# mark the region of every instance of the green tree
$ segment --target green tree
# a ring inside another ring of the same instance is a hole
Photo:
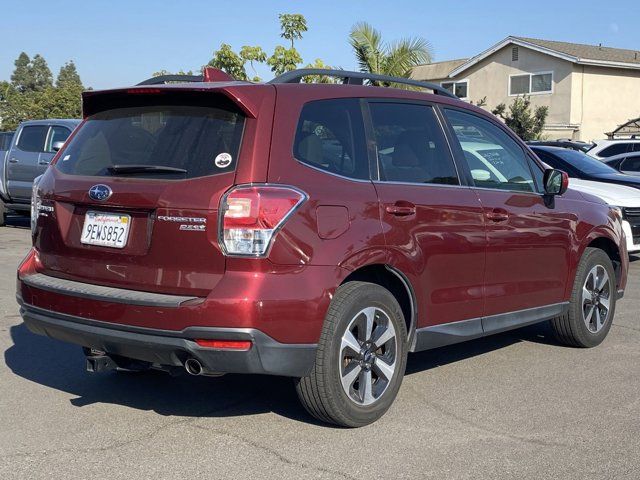
[[[338,83],[341,81],[334,77],[327,76],[323,75],[310,75],[302,79],[306,83],[323,83],[327,84],[332,83]],[[310,69],[332,69],[332,67],[326,64],[320,59],[316,59],[314,63],[308,64],[303,68]]]
[[[31,61],[30,66],[31,71],[30,73],[34,92],[35,91],[43,91],[49,87],[53,87],[53,77],[45,59],[40,54],[36,54]]]
[[[31,67],[30,69],[31,59],[25,52],[22,51],[14,63],[15,67],[13,74],[11,76],[11,84],[21,92],[32,89],[31,86]]]
[[[243,46],[240,51],[240,56],[242,60],[246,62],[248,61],[254,74],[253,81],[260,81],[255,68],[254,62],[259,63],[265,62],[267,58],[266,54],[263,49],[259,46]]]
[[[432,56],[432,47],[428,41],[420,37],[411,37],[388,43],[383,41],[381,33],[368,23],[362,22],[354,25],[350,33],[350,43],[358,62],[360,71],[367,73],[388,75],[399,77],[409,77],[413,68],[417,65],[431,62]],[[381,86],[391,86],[386,82],[370,81],[371,84]],[[400,84],[396,84],[401,88],[416,88]]]
[[[214,51],[213,58],[207,65],[223,70],[233,77],[238,80],[247,80],[247,74],[244,66],[245,62],[241,56],[234,52],[231,46],[225,43],[222,43],[217,51]]]
[[[507,106],[503,103],[496,106],[492,113],[502,118],[507,126],[513,130],[522,140],[527,141],[536,140],[540,139],[543,131],[548,113],[548,106],[539,106],[532,112],[530,99],[527,95],[522,97],[516,97],[509,106],[507,112]]]
[[[56,88],[78,88],[82,91],[83,87],[80,77],[78,73],[74,62],[71,60],[61,67],[57,77],[56,84]]]
[[[23,51],[15,62],[15,69],[11,77],[11,82],[0,82],[0,117],[2,121],[1,130],[14,130],[20,122],[25,120],[57,117],[62,118],[77,118],[81,116],[81,95],[83,87],[74,63],[70,61],[61,68],[54,87],[50,71],[44,58],[37,54],[31,60]]]
[[[273,54],[267,59],[267,63],[271,68],[272,71],[277,75],[296,69],[298,64],[303,62],[302,58],[295,48],[288,49],[278,44],[275,49]]]
[[[301,14],[279,14],[279,18],[281,27],[281,37],[290,41],[291,45],[290,49],[294,50],[294,39],[301,39],[303,35],[308,29],[305,17]]]
[[[154,72],[153,71],[152,77],[155,77],[169,75],[194,75],[193,71],[191,70],[185,72],[185,71],[181,69],[177,72],[174,73],[164,69],[162,69],[162,70]]]

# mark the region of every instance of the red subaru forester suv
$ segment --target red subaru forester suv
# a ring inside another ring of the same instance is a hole
[[[84,119],[34,188],[32,212],[33,248],[18,269],[17,293],[24,322],[34,332],[84,346],[88,371],[159,369],[207,376],[230,372],[294,376],[301,403],[317,419],[343,426],[363,426],[381,417],[399,392],[408,353],[442,346],[549,320],[562,343],[591,348],[604,340],[612,324],[616,302],[626,285],[628,258],[618,208],[568,188],[566,173],[546,168],[505,125],[483,110],[461,101],[437,85],[352,72],[304,70],[289,72],[265,84],[232,81],[216,70],[206,70],[203,78],[168,77],[129,88],[83,93]],[[338,78],[334,84],[304,84],[300,79],[310,75]],[[433,93],[397,88],[378,88],[372,84],[430,88]]]

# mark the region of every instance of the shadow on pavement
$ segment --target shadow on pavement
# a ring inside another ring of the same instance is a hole
[[[271,412],[293,420],[318,424],[305,411],[298,401],[291,379],[277,377],[253,375],[228,375],[221,377],[196,377],[184,376],[172,377],[162,372],[125,373],[115,372],[100,374],[85,373],[84,356],[80,347],[31,333],[23,323],[9,329],[14,344],[5,351],[5,363],[15,374],[27,380],[75,395],[71,403],[77,407],[100,403],[111,403],[142,410],[150,410],[166,416],[211,417],[243,416]],[[550,333],[543,324],[465,343],[410,355],[407,368],[407,375],[414,374],[495,350],[524,340],[549,343]]]

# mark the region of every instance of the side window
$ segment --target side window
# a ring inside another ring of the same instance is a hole
[[[25,126],[22,130],[18,139],[17,146],[20,150],[28,152],[40,152],[44,151],[45,138],[49,127],[45,125],[36,125],[34,126]]]
[[[629,144],[625,143],[617,143],[605,148],[597,154],[601,157],[608,157],[620,154],[627,153]]]
[[[640,156],[634,156],[632,157],[627,157],[621,162],[619,170],[621,171],[628,172],[636,173],[640,172]]]
[[[377,153],[377,158],[381,181],[388,181],[455,185],[459,184],[457,173],[444,134],[431,106],[393,103],[371,103],[370,108]]]
[[[50,130],[45,149],[46,152],[54,153],[53,146],[56,142],[63,142],[67,139],[71,132],[68,128],[60,126],[52,126]]]
[[[356,179],[370,179],[369,165],[364,134],[364,130],[359,101],[355,99],[334,99],[310,102],[303,107],[297,128],[294,144],[294,156],[301,162],[329,172]]]
[[[445,109],[446,115],[454,131],[468,165],[475,186],[486,188],[531,192],[536,191],[535,185],[526,154],[519,144],[500,128],[489,121],[474,115],[454,110]]]
[[[636,152],[640,152],[640,143],[635,143],[633,144],[632,145],[632,150],[630,151]]]

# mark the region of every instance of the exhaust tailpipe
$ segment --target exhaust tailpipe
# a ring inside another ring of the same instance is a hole
[[[194,376],[201,375],[203,371],[203,369],[201,363],[197,360],[193,358],[188,358],[190,359],[187,359],[184,365],[186,371],[191,375],[196,375]]]

